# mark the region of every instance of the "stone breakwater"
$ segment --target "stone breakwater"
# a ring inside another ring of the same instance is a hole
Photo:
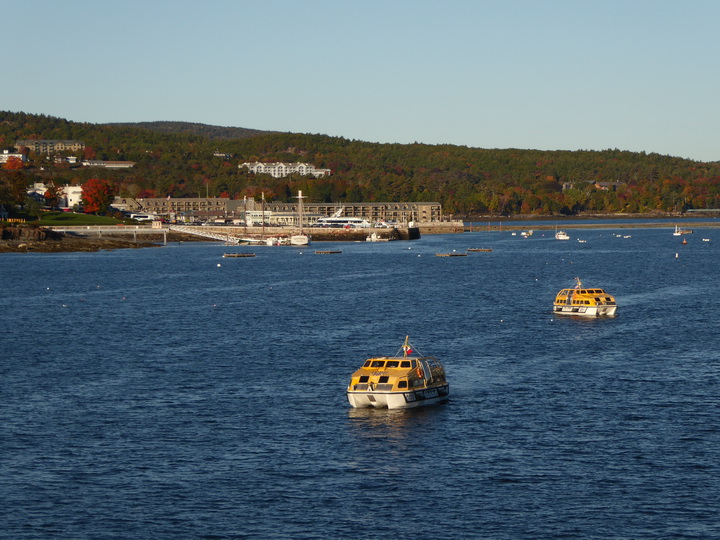
[[[421,227],[373,228],[334,228],[304,227],[302,232],[311,236],[312,242],[351,242],[366,241],[367,237],[373,234],[384,240],[414,240],[420,238],[421,232]],[[297,228],[285,227],[250,227],[228,226],[196,226],[197,233],[201,235],[203,231],[232,237],[258,240],[276,237],[288,237],[298,233]],[[442,232],[462,232],[462,230],[456,231],[446,230]]]

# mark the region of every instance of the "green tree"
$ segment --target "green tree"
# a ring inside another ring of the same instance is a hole
[[[25,209],[28,215],[36,217],[39,222],[42,216],[43,209],[43,205],[36,199],[32,197],[27,197],[25,203]]]

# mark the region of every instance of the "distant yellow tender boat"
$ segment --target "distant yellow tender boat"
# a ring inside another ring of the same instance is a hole
[[[431,356],[412,355],[416,352],[406,336],[404,344],[394,357],[376,357],[366,360],[362,367],[353,373],[347,389],[347,395],[350,405],[355,408],[365,408],[370,407],[394,409],[410,408],[438,403],[447,399],[449,394],[449,385],[446,380],[444,368],[439,360]]]
[[[617,305],[614,297],[606,292],[602,289],[592,288],[584,288],[579,278],[576,278],[576,284],[575,288],[563,289],[556,295],[553,310],[555,314],[564,315],[595,317],[613,317],[616,315]]]

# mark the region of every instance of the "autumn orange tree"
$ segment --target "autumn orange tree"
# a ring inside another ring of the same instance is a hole
[[[44,194],[45,201],[47,206],[51,208],[56,208],[59,206],[61,198],[63,197],[63,187],[58,185],[54,181],[50,180],[46,185],[46,190]]]
[[[82,185],[82,199],[85,213],[89,213],[102,214],[106,213],[114,198],[114,186],[110,181],[101,179],[91,178]]]
[[[24,166],[22,159],[15,156],[10,156],[4,164],[3,168],[7,170],[21,170]]]

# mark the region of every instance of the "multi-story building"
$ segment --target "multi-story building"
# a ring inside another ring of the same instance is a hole
[[[340,211],[342,216],[363,218],[372,223],[379,222],[395,222],[399,223],[418,222],[434,222],[443,221],[442,204],[435,202],[398,202],[364,203],[351,203],[333,204],[304,202],[303,207],[309,213],[328,216]],[[266,205],[274,212],[297,212],[297,203],[284,203],[272,202]]]
[[[268,174],[276,178],[284,177],[293,174],[298,174],[306,176],[312,175],[317,178],[331,175],[331,169],[317,169],[314,165],[305,163],[291,163],[277,162],[271,163],[251,162],[246,162],[239,165],[239,168],[246,168],[251,172],[257,174]]]
[[[113,207],[130,212],[140,211],[183,221],[192,221],[223,218],[228,219],[244,219],[246,211],[259,219],[264,210],[267,223],[282,224],[291,222],[298,213],[297,203],[267,202],[263,205],[253,199],[237,200],[226,198],[148,198],[138,199],[127,197],[116,197]],[[405,224],[410,222],[425,223],[443,221],[442,204],[434,202],[351,203],[335,204],[304,202],[304,223],[311,226],[313,217],[329,216],[338,212],[343,216],[363,218],[372,223],[379,222],[395,222]]]
[[[211,219],[240,217],[243,212],[237,209],[244,204],[242,200],[232,200],[228,198],[147,198],[115,197],[112,207],[128,212],[144,212],[180,221],[206,221]]]
[[[74,140],[18,140],[15,145],[18,149],[22,147],[26,147],[38,154],[51,154],[57,152],[76,152],[81,151],[86,147],[82,141]]]

